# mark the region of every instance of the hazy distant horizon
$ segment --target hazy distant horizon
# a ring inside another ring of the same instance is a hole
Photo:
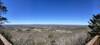
[[[7,25],[83,25],[81,24],[4,24]],[[85,25],[87,24],[82,24],[87,26],[89,24]]]

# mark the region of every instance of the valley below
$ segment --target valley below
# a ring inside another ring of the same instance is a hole
[[[85,44],[87,39],[88,39],[89,35],[87,34],[88,30],[89,32],[90,30],[87,25],[5,25],[3,29],[2,27],[0,31],[13,45],[84,45]]]

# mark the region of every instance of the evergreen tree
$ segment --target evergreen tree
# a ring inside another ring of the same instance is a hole
[[[100,35],[100,14],[96,14],[98,15],[93,15],[92,20],[91,18],[88,26],[88,27],[92,29],[89,33],[89,35],[90,33],[92,37],[96,35]]]
[[[3,3],[2,1],[1,3],[1,0],[0,1],[0,26],[3,26],[1,25],[7,21],[7,18],[2,16],[5,14],[6,14],[7,10],[7,8]]]

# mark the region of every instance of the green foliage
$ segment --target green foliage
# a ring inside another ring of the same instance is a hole
[[[3,2],[0,1],[0,13],[6,13],[8,11],[7,8],[3,3]]]
[[[7,8],[3,3],[2,1],[1,3],[1,0],[0,1],[0,25],[1,27],[3,23],[4,24],[6,21],[7,23],[7,18],[2,16],[3,15],[8,11]]]
[[[91,18],[88,26],[91,30],[92,28],[91,32],[88,33],[92,35],[90,36],[100,35],[100,14],[96,14],[98,15],[93,15],[92,20]]]

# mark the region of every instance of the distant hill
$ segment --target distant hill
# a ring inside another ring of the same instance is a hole
[[[10,28],[8,29],[12,28],[10,29],[14,28],[12,29],[17,28],[35,28],[46,29],[44,28],[49,29],[53,30],[51,29],[56,30],[79,30],[83,29],[84,30],[89,29],[87,25],[44,25],[38,24],[40,25],[33,24],[35,25],[4,25],[5,28]]]

